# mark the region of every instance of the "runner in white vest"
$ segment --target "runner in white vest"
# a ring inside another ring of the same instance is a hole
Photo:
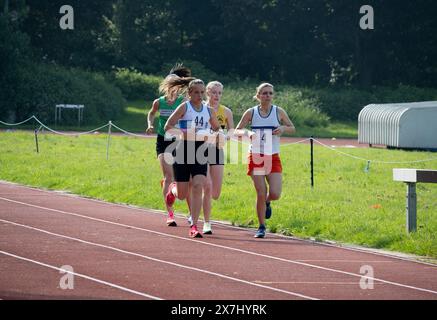
[[[271,134],[275,130],[281,126],[280,122],[278,118],[278,107],[274,105],[271,107],[268,115],[264,116],[260,114],[261,110],[261,106],[256,106],[252,108],[251,128],[255,135],[249,148],[249,154],[255,154],[272,155],[280,153],[280,136]]]
[[[257,212],[259,223],[259,227],[255,237],[258,238],[264,238],[266,229],[265,220],[270,218],[272,213],[270,202],[275,200],[279,200],[282,192],[282,166],[280,156],[280,136],[284,133],[288,133],[292,134],[296,131],[294,126],[287,114],[283,109],[272,104],[274,92],[273,84],[263,83],[257,89],[255,99],[259,101],[260,105],[247,110],[236,128],[235,135],[239,136],[244,135],[248,135],[252,141],[249,151],[248,175],[252,178],[257,194]],[[250,123],[252,131],[244,130]]]
[[[202,102],[205,91],[205,86],[202,80],[197,79],[189,82],[188,87],[188,101],[180,105],[170,117],[165,126],[166,132],[175,130],[177,124],[179,124],[179,131],[183,139],[179,141],[176,151],[173,167],[175,180],[169,187],[166,198],[166,203],[171,208],[176,199],[183,200],[190,196],[190,178],[191,180],[191,208],[192,223],[189,233],[190,237],[197,238],[202,237],[197,228],[197,224],[201,209],[202,203],[203,187],[207,174],[208,167],[207,158],[207,145],[203,139],[206,136],[210,135],[210,130],[218,131],[220,126],[214,111]],[[175,79],[174,86],[184,86],[185,82]]]

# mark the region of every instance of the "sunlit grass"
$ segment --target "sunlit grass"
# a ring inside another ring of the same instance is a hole
[[[273,215],[267,227],[275,232],[307,238],[326,239],[372,247],[399,251],[437,258],[437,184],[418,184],[417,192],[418,202],[418,233],[407,234],[405,230],[405,198],[406,188],[404,184],[392,180],[392,169],[397,167],[437,169],[437,161],[404,165],[371,163],[369,173],[364,173],[367,161],[353,159],[316,145],[315,150],[315,189],[310,188],[309,145],[283,145],[281,155],[284,167],[283,197],[273,204]],[[40,153],[35,153],[34,133],[16,132],[0,132],[0,179],[55,190],[64,190],[81,195],[119,203],[127,203],[143,207],[164,210],[164,205],[160,186],[161,172],[155,153],[155,140],[112,136],[109,152],[110,160],[106,160],[107,138],[105,134],[77,137],[63,137],[40,133],[39,139]],[[257,221],[255,211],[255,192],[250,178],[246,176],[246,166],[241,164],[226,164],[223,192],[220,200],[213,203],[213,220],[225,220],[241,226],[256,227]],[[364,159],[384,161],[413,161],[437,157],[435,153],[360,148],[356,149],[340,149],[344,152]],[[186,203],[176,203],[176,210],[187,213]]]

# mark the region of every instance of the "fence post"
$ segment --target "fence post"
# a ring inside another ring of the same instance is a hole
[[[107,152],[106,157],[108,161],[109,159],[109,155],[110,139],[111,135],[112,121],[109,121],[108,133],[107,146]]]
[[[311,170],[311,187],[313,190],[314,186],[314,138],[312,135],[310,139],[311,151],[311,164],[310,162]]]
[[[36,151],[39,155],[39,151],[38,136],[38,129],[35,129],[34,134],[35,132],[35,139],[36,147]]]

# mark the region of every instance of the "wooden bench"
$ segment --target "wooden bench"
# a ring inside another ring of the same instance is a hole
[[[407,215],[406,220],[407,228],[407,232],[415,232],[417,229],[417,206],[416,187],[416,183],[437,183],[437,170],[406,169],[393,169],[393,177],[394,181],[399,181],[407,183],[407,194],[406,211]]]

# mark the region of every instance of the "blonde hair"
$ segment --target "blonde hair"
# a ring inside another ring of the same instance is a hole
[[[159,88],[159,92],[168,98],[175,89],[177,87],[177,93],[180,94],[184,93],[185,89],[189,82],[196,78],[191,78],[191,70],[183,65],[182,63],[178,63],[173,66],[169,73],[166,77],[160,84]]]
[[[272,87],[270,88],[274,89],[274,86],[272,84],[268,83],[263,83],[257,87],[255,96],[253,97],[254,99],[259,101],[258,95],[260,94],[263,89],[267,87]]]
[[[206,90],[207,92],[213,88],[214,87],[219,87],[223,90],[224,87],[223,84],[218,81],[212,81],[211,83],[210,81],[206,87]]]
[[[162,94],[166,97],[168,98],[170,96],[170,92],[177,86],[170,86],[171,81],[180,77],[175,74],[170,74],[160,83],[159,90],[160,94]]]
[[[205,86],[205,84],[203,80],[199,79],[195,79],[191,81],[190,81],[188,85],[188,91],[189,91],[196,85],[201,85]]]

